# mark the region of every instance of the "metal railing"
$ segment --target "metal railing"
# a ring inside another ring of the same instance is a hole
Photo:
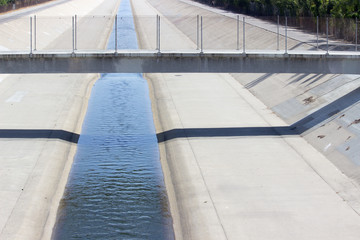
[[[352,35],[351,41],[336,39],[340,33],[336,28],[338,24],[335,19],[328,18],[324,19],[314,18],[304,19],[283,17],[269,18],[252,18],[238,15],[234,18],[223,16],[216,17],[196,16],[159,16],[152,17],[110,16],[83,16],[55,17],[40,17],[35,15],[28,18],[21,18],[4,20],[0,21],[0,32],[4,35],[0,39],[0,52],[13,51],[27,51],[31,54],[40,51],[72,51],[72,52],[104,49],[105,42],[94,42],[89,40],[93,35],[108,34],[112,28],[115,32],[110,36],[115,38],[113,49],[115,53],[126,48],[123,43],[119,47],[119,42],[126,41],[126,31],[133,26],[128,22],[132,22],[148,36],[148,45],[142,44],[139,49],[157,50],[159,53],[164,50],[198,50],[201,54],[205,50],[234,50],[244,54],[248,51],[261,50],[273,50],[287,54],[289,50],[310,50],[327,52],[332,51],[358,51],[358,19],[352,19],[340,20],[347,23],[347,39]],[[175,35],[179,29],[190,39],[187,43],[177,43]],[[28,45],[24,39],[27,34],[29,38]],[[60,43],[55,43],[55,39],[61,39]],[[23,31],[13,31],[17,28]],[[30,27],[26,31],[26,25]]]

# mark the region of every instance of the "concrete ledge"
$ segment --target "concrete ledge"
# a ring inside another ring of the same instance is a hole
[[[61,52],[35,52],[31,54],[24,52],[11,52],[0,53],[0,73],[8,74],[25,73],[159,73],[182,72],[189,72],[248,73],[293,73],[350,74],[360,74],[360,53],[354,52],[339,52],[327,54],[324,52],[313,51],[293,52],[248,52],[244,54],[240,51],[207,51],[203,52],[197,51],[161,51],[130,50],[114,52],[115,51]]]

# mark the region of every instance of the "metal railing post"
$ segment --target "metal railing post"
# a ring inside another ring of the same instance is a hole
[[[319,18],[317,15],[317,21],[316,19],[317,27],[317,38],[316,42],[317,50],[319,47]]]
[[[329,25],[329,21],[327,20],[329,20],[327,16],[326,21],[326,30],[327,44],[327,54],[329,54],[329,50],[328,37],[328,33],[329,35],[328,30],[329,26],[327,25]]]
[[[156,15],[156,50],[158,50],[158,15]]]
[[[160,46],[161,40],[160,42],[161,37],[160,39],[161,35],[161,29],[160,25],[161,27],[160,22],[160,16],[158,16],[158,50],[159,54],[160,52],[161,47],[160,49],[161,44]]]
[[[199,50],[199,15],[197,15],[197,40],[196,38],[197,42],[197,50]]]
[[[30,17],[30,54],[32,54],[32,17]]]
[[[203,53],[203,18],[201,15],[201,53]]]
[[[287,44],[287,17],[285,17],[285,54],[287,54],[287,47],[288,49]]]
[[[279,51],[279,15],[277,15],[277,51]]]
[[[358,20],[356,16],[355,22],[356,20],[355,28],[356,26],[355,33],[355,51],[357,51],[358,36]]]
[[[235,49],[239,50],[239,15],[237,15],[237,48]]]
[[[159,50],[159,17],[160,16],[156,15],[156,50],[160,51]]]
[[[77,15],[75,15],[74,26],[74,36],[75,46],[75,50],[77,50]]]
[[[72,16],[72,52],[74,55],[75,49],[75,41],[74,36],[75,38],[74,33],[75,35],[74,30],[74,16]]]
[[[117,53],[118,49],[117,50],[118,45],[117,40],[117,30],[118,26],[117,28],[118,22],[117,15],[115,15],[115,53]]]
[[[36,19],[36,15],[34,15],[34,50],[35,52],[37,48],[37,44],[36,35],[37,35],[36,31],[37,23]]]
[[[243,54],[245,54],[245,17],[243,17]]]

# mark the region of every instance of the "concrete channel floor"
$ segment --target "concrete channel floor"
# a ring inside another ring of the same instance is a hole
[[[158,134],[164,172],[177,239],[339,239],[358,239],[360,235],[360,218],[356,207],[360,203],[356,200],[350,204],[346,198],[340,197],[347,194],[359,196],[359,188],[330,163],[325,157],[299,136],[280,130],[288,126],[237,81],[228,74],[147,74],[153,93],[152,97],[155,121]],[[161,14],[154,6],[160,6],[165,1],[159,0],[153,6],[151,0],[132,0],[133,8],[135,16],[154,16],[158,13],[162,18],[162,31],[166,33],[167,41],[161,42],[166,50],[174,47],[186,49],[196,47],[194,43]],[[136,23],[140,44],[144,48],[151,48],[155,40],[151,24],[138,18]],[[194,14],[204,13],[203,9],[188,5],[184,7]],[[173,7],[178,8],[180,4],[177,0],[170,0]]]
[[[81,127],[92,85],[97,78],[99,74],[57,74],[49,75],[0,75],[0,240],[15,239],[50,239],[59,203],[63,193],[76,149],[76,142],[81,130]],[[29,49],[29,18],[35,14],[38,18],[37,30],[38,38],[38,49],[68,49],[71,45],[71,18],[75,13],[79,16],[90,15],[99,15],[114,16],[120,1],[74,0],[72,1],[56,1],[1,15],[0,20],[0,51]],[[112,28],[113,20],[107,20],[103,17],[89,23],[89,18],[79,18],[79,27],[90,25],[87,31],[79,31],[79,40],[87,38],[79,43],[79,47],[85,47],[98,49],[106,46],[107,40]]]

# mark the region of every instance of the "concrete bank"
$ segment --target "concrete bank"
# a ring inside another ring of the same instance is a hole
[[[245,75],[231,74],[236,79],[248,89],[288,124],[299,123],[303,123],[311,117],[317,120],[312,120],[300,129],[301,135],[319,151],[323,154],[334,164],[357,184],[360,184],[360,159],[359,148],[354,147],[360,145],[360,133],[358,125],[356,124],[359,113],[359,104],[357,94],[357,90],[360,85],[360,75],[314,74],[263,74],[249,74]],[[315,41],[316,35],[291,29],[287,35],[298,42],[295,49],[301,46],[307,45],[315,47]],[[236,14],[226,11],[214,8],[189,0],[182,0],[180,1],[218,14],[222,16],[236,18]],[[251,17],[247,17],[247,22],[254,27],[263,29],[272,32],[276,32],[276,25]],[[330,50],[337,46],[345,46],[349,44],[337,40],[329,39]],[[320,39],[320,49],[326,49],[326,39]],[[212,45],[218,47],[223,43],[220,41],[213,41]],[[187,35],[191,35],[191,31],[186,30]],[[264,49],[270,45],[259,46]],[[166,4],[161,6],[166,8]],[[283,49],[282,45],[279,49]]]
[[[263,73],[251,74],[233,74],[232,76],[270,109],[289,125],[297,128],[298,133],[329,160],[342,172],[351,179],[350,183],[344,185],[334,181],[329,184],[345,198],[359,213],[359,196],[348,191],[346,193],[337,190],[345,188],[352,189],[354,187],[345,185],[355,185],[357,189],[360,184],[360,132],[359,123],[360,107],[359,95],[360,75],[338,74],[308,74],[304,73],[296,74]],[[293,29],[287,34],[298,43],[292,47],[295,51],[306,46],[315,49],[315,35]],[[276,32],[276,25],[253,18],[248,18],[248,22],[256,32]],[[180,1],[235,20],[236,14],[210,7],[188,0]],[[173,15],[174,11],[161,1],[151,0],[156,6],[161,7],[166,14]],[[272,45],[260,40],[259,34],[254,41],[258,48],[265,49]],[[212,41],[211,46],[218,48],[222,46],[224,39],[218,38]],[[348,44],[339,41],[331,40],[329,45],[336,46],[344,46]],[[191,36],[192,30],[182,25],[182,31]],[[324,179],[329,179],[324,171],[318,171]],[[325,49],[326,39],[322,39],[320,48]],[[209,32],[216,31],[216,25],[209,27]],[[178,3],[179,7],[186,11],[186,5]],[[329,53],[341,54],[341,51]]]
[[[319,152],[298,135],[289,136],[281,130],[288,125],[270,110],[233,77],[229,74],[147,74],[151,88],[154,113],[164,174],[174,223],[174,228],[177,239],[344,239],[357,239],[360,233],[359,200],[359,189]],[[162,46],[166,49],[174,48],[181,49],[197,48],[194,39],[195,31],[190,27],[196,25],[196,19],[188,22],[179,15],[185,14],[215,16],[209,35],[218,34],[232,24],[230,19],[217,26],[215,13],[175,0],[135,0],[133,4],[134,16],[148,16],[162,15],[162,30],[167,33],[167,41],[162,40]],[[143,21],[138,17],[136,23],[141,48],[154,48],[155,36],[153,26],[154,21]],[[253,28],[253,42],[266,44],[273,35],[268,36],[265,30]],[[176,13],[176,17],[167,17],[166,11]],[[295,46],[300,42],[294,40],[291,44]],[[239,74],[239,78],[248,76]],[[351,195],[351,203],[347,197]]]
[[[76,150],[76,144],[81,128],[92,86],[98,75],[94,74],[80,74],[76,75],[63,74],[59,75],[0,75],[0,166],[0,239],[50,239],[60,199],[61,199]],[[71,16],[75,14],[82,15],[114,15],[120,1],[75,0],[69,1],[50,2],[51,8],[44,3],[41,8],[34,7],[33,11],[29,8],[20,12],[21,19],[13,11],[7,19],[7,14],[1,15],[0,34],[0,49],[28,49],[29,16],[36,13],[39,19],[48,17],[46,21],[38,22],[39,49],[67,49],[70,44],[67,37],[71,31],[71,22],[65,21],[61,23],[52,20],[56,16]],[[82,47],[95,48],[105,48],[107,40],[105,36],[109,36],[112,29],[112,21],[91,23],[92,31],[97,31],[97,35],[88,30],[86,40],[82,41]],[[79,24],[85,23],[87,19],[80,19]]]
[[[360,113],[358,91],[360,84],[360,75],[320,74],[283,74],[273,73],[235,74],[230,75],[240,83],[290,126],[296,127],[298,132],[313,146],[326,157],[358,187],[360,183],[360,151],[358,147],[360,143],[360,129],[357,120]],[[222,48],[225,44],[228,48],[234,46],[234,36],[230,34],[234,27],[235,14],[187,0],[175,2],[176,10],[167,2],[159,0],[151,0],[152,5],[156,6],[172,23],[176,23],[179,29],[194,41],[196,37],[192,28],[194,22],[187,22],[187,24],[178,24],[190,18],[186,17],[179,18],[175,16],[178,10],[184,13],[185,17],[195,13],[189,5],[197,7],[200,13],[213,20],[206,26],[205,39],[211,39],[210,44],[211,48]],[[252,36],[247,43],[247,49],[274,49],[276,25],[256,19],[248,18],[246,32]],[[293,41],[290,47],[296,51],[300,49],[313,49],[315,36],[308,33],[293,30],[288,33]],[[359,196],[346,192],[342,196],[354,205],[358,206]],[[344,187],[335,181],[330,184],[337,191]],[[327,179],[324,172],[320,171],[323,178]],[[339,41],[331,44],[342,45]],[[284,45],[280,45],[280,49],[284,49]],[[216,21],[221,16],[222,21]],[[217,37],[211,38],[212,33]],[[224,20],[226,18],[226,24],[222,24]],[[352,189],[351,185],[345,188]],[[279,42],[284,43],[283,39]]]

